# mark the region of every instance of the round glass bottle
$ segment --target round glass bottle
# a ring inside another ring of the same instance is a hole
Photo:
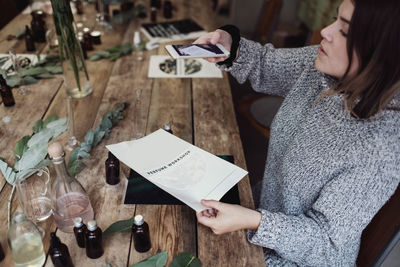
[[[94,218],[94,212],[88,196],[82,185],[75,179],[68,174],[65,163],[64,156],[64,152],[62,146],[56,142],[49,146],[48,151],[56,172],[57,176],[52,188],[52,195],[53,213],[58,229],[64,232],[72,233],[74,225],[73,219],[80,216],[85,223],[86,223]]]
[[[8,241],[16,267],[27,267],[25,266],[34,267],[41,267],[45,262],[46,257],[44,252],[41,234],[38,228],[32,221],[28,220],[23,211],[16,211],[13,216],[12,220],[12,224],[9,229],[8,234]]]

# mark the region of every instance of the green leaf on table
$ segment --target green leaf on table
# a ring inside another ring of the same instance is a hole
[[[1,159],[0,160],[0,170],[2,173],[7,182],[12,185],[15,183],[16,179],[16,172],[10,167],[9,167],[7,163]]]
[[[85,165],[79,160],[75,160],[71,165],[71,167],[69,167],[69,174],[73,177],[83,169]]]
[[[42,119],[40,119],[36,121],[32,129],[34,133],[38,133],[40,131],[44,128],[44,124]]]
[[[22,78],[25,85],[28,85],[37,83],[38,81],[37,79],[31,76],[25,76]]]
[[[121,53],[119,52],[115,53],[112,53],[109,58],[111,61],[115,61],[117,59],[121,57]]]
[[[11,76],[6,76],[6,81],[8,86],[9,85],[11,87],[15,87],[21,83],[21,78],[17,75],[9,75]]]
[[[94,140],[94,133],[92,129],[89,129],[84,138],[84,142],[90,145],[92,145]]]
[[[53,75],[48,72],[46,73],[45,73],[37,75],[35,76],[38,78],[44,79],[53,78]]]
[[[44,68],[49,72],[52,74],[60,74],[64,71],[62,71],[62,67],[60,66],[56,66],[49,64],[50,65],[46,65]]]
[[[67,122],[67,118],[65,117],[63,118],[62,118],[48,122],[46,126],[45,127],[52,130],[53,134],[52,138],[54,138],[61,134],[63,132],[67,130],[68,128]],[[45,122],[46,124],[46,121]]]
[[[111,264],[106,264],[106,267],[112,267]]]
[[[84,150],[82,149],[80,149],[78,153],[78,157],[83,158],[89,158],[90,156],[90,154]]]
[[[27,144],[29,140],[31,137],[29,136],[25,136],[19,140],[16,144],[14,148],[14,153],[18,160],[19,159],[20,159],[25,151],[28,149],[28,145]]]
[[[94,146],[98,145],[102,140],[105,135],[105,131],[104,131],[98,130],[100,131],[96,131],[95,133],[93,145]]]
[[[16,162],[14,167],[17,171],[19,170],[23,170],[33,168],[38,164],[46,157],[47,153],[48,144],[49,143],[46,142],[42,143],[37,143],[29,148],[22,156],[20,160]]]
[[[50,116],[46,119],[45,119],[43,123],[43,127],[47,127],[47,125],[51,122],[55,121],[59,119],[57,115],[52,115]]]
[[[30,169],[22,170],[19,172],[17,174],[16,178],[22,180],[30,176],[34,173],[43,168],[51,165],[51,161],[46,159],[45,159],[40,162],[34,167]]]
[[[121,46],[120,50],[123,55],[125,55],[131,53],[133,48],[131,44],[130,43],[126,43],[122,45]]]
[[[89,59],[91,61],[95,61],[100,60],[100,59],[109,57],[110,53],[110,52],[103,50],[105,51],[100,51],[92,55]]]
[[[201,262],[200,260],[189,253],[181,253],[176,257],[175,257],[169,266],[170,267],[201,267]]]
[[[68,168],[71,168],[73,163],[78,159],[78,152],[80,151],[80,147],[76,147],[76,149],[75,147],[71,153],[68,163]]]
[[[163,267],[166,265],[168,258],[168,253],[167,251],[163,251],[151,257],[136,264],[130,267]]]
[[[30,148],[37,144],[44,143],[48,143],[48,142],[53,136],[53,131],[50,129],[44,128],[46,129],[43,129],[39,132],[35,134],[31,137],[27,143],[27,146]]]
[[[131,232],[131,229],[134,221],[134,217],[131,218],[126,220],[122,220],[115,222],[108,227],[103,233],[103,236],[106,237],[115,233],[126,232]]]
[[[112,122],[108,117],[104,116],[102,119],[101,126],[99,126],[103,129],[110,129],[112,126]]]
[[[19,71],[21,76],[33,76],[45,73],[49,72],[44,68],[39,66],[38,66],[36,67],[23,68]]]

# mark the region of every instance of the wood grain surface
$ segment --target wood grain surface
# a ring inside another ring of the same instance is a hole
[[[150,55],[165,54],[164,47],[150,51],[144,51],[144,61],[135,61],[135,54],[125,56],[113,62],[106,60],[87,62],[93,93],[85,98],[73,100],[76,135],[80,141],[88,130],[100,124],[103,115],[119,103],[128,103],[123,118],[112,130],[111,135],[91,151],[91,157],[85,160],[86,168],[75,177],[85,188],[90,198],[98,225],[104,230],[115,221],[127,219],[141,213],[149,224],[152,247],[150,251],[145,253],[136,253],[130,232],[117,234],[103,239],[104,255],[96,260],[90,259],[86,256],[85,251],[77,246],[74,236],[57,230],[53,217],[39,224],[46,232],[43,242],[47,253],[49,246],[49,235],[51,231],[56,231],[62,242],[67,245],[75,266],[131,266],[161,251],[168,251],[168,265],[178,253],[187,252],[199,257],[204,266],[265,266],[262,249],[252,245],[248,242],[244,231],[220,236],[214,235],[209,229],[198,224],[193,210],[186,206],[162,205],[123,205],[128,180],[129,168],[121,164],[120,184],[112,186],[105,183],[105,170],[104,163],[107,157],[105,145],[133,139],[143,136],[163,127],[164,123],[170,123],[175,135],[212,153],[219,155],[234,155],[236,165],[246,168],[242,147],[235,117],[229,83],[225,73],[223,79],[151,79],[147,77]],[[32,134],[32,126],[36,120],[55,114],[61,117],[66,116],[66,96],[61,75],[51,79],[42,79],[39,83],[29,86],[31,92],[24,96],[17,95],[14,89],[16,105],[8,109],[0,104],[0,119],[8,115],[12,120],[6,124],[0,121],[0,156],[10,163],[14,162],[13,147],[22,136]],[[193,1],[175,0],[172,20],[191,18],[210,31],[216,28],[210,1]],[[134,32],[139,30],[141,23],[150,21],[149,15],[146,19],[134,19],[124,25],[115,26],[113,30],[102,35],[102,44],[95,47],[95,51],[89,52],[89,56],[94,52],[132,41]],[[6,254],[6,259],[0,262],[0,266],[12,266],[13,262],[7,242],[7,202],[12,188],[1,176],[0,181],[0,242]],[[25,52],[24,40],[6,40],[8,35],[30,23],[31,16],[20,14],[0,31],[0,53],[6,53],[11,49],[19,53]],[[239,183],[240,200],[243,206],[253,208],[253,203],[248,176]],[[49,49],[45,43],[36,47],[39,52],[44,53]],[[66,144],[68,132],[58,138],[59,143]],[[87,5],[88,14],[95,14],[93,5]],[[157,16],[157,21],[165,21],[159,9]],[[18,206],[18,198],[14,197],[13,212]],[[52,26],[51,17],[47,15],[46,20],[48,27]],[[54,266],[48,256],[45,266]],[[84,17],[76,17],[76,21],[82,21]]]

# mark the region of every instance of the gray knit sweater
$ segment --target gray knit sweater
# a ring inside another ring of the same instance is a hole
[[[257,231],[248,231],[249,242],[264,247],[266,266],[354,266],[358,253],[362,231],[394,192],[400,180],[400,112],[392,108],[400,108],[400,97],[394,98],[382,113],[367,120],[356,120],[345,111],[342,95],[329,96],[316,101],[321,92],[328,89],[335,81],[316,70],[314,64],[317,50],[317,46],[294,49],[276,49],[270,44],[264,46],[242,38],[240,42],[240,54],[231,68],[225,68],[241,83],[248,79],[256,91],[286,97],[271,126],[271,134],[259,208],[262,214],[261,223]]]

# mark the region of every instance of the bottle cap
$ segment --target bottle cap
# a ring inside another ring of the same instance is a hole
[[[50,243],[50,247],[53,248],[59,247],[61,242],[59,238],[56,236],[55,232],[51,232],[50,235],[51,238]]]
[[[168,123],[164,125],[164,130],[169,131],[171,130],[171,125]]]
[[[90,31],[90,29],[86,27],[84,28],[83,29],[84,34],[85,33],[89,33]]]
[[[134,221],[135,225],[139,226],[143,224],[144,222],[143,216],[141,215],[137,215],[134,217]]]
[[[95,220],[90,220],[92,221],[89,221],[87,225],[87,229],[90,231],[93,231],[97,229],[97,224]]]
[[[50,157],[54,159],[59,158],[63,156],[63,148],[60,143],[56,142],[55,142],[51,144],[50,144],[48,148],[48,153]]]
[[[82,218],[80,217],[76,217],[75,219],[74,217],[73,223],[74,221],[74,226],[77,227],[81,227],[83,225]]]

